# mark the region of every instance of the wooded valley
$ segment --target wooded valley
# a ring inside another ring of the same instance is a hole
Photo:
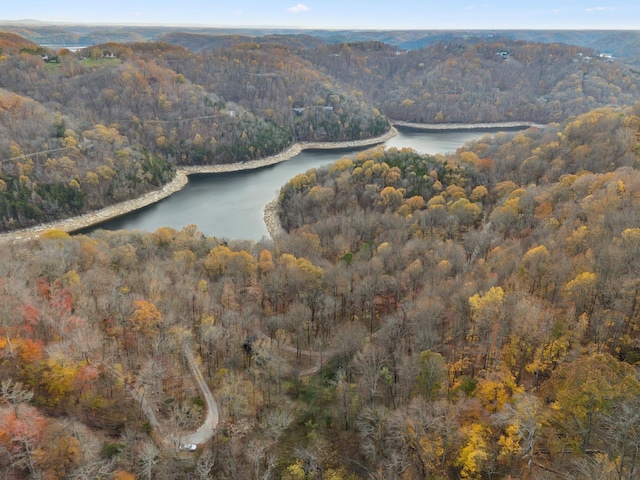
[[[153,233],[99,231],[87,236],[52,230],[31,241],[0,243],[0,470],[5,478],[82,479],[180,478],[329,479],[640,479],[639,277],[640,233],[640,110],[637,74],[622,62],[606,60],[583,48],[545,44],[452,42],[405,53],[382,43],[296,45],[297,39],[258,38],[198,52],[165,43],[106,44],[79,54],[57,51],[58,63],[45,63],[34,46],[15,38],[3,45],[0,73],[1,209],[5,230],[96,208],[165,184],[180,165],[241,161],[273,154],[295,141],[367,138],[387,130],[391,119],[435,123],[520,119],[549,124],[519,132],[486,136],[447,155],[420,155],[409,149],[375,148],[293,178],[279,191],[278,212],[285,233],[261,242],[205,237],[194,224],[179,231],[164,227]],[[179,440],[202,424],[207,404],[184,351],[192,351],[206,383],[218,403],[220,419],[212,438],[193,451],[178,451]]]
[[[389,129],[389,119],[431,123],[465,123],[502,121],[557,122],[602,106],[630,106],[639,98],[638,73],[623,62],[600,57],[590,49],[554,44],[532,44],[519,41],[474,43],[458,39],[409,52],[378,42],[327,44],[306,36],[222,37],[219,48],[192,51],[178,45],[155,42],[99,45],[73,53],[68,50],[50,51],[8,32],[1,41],[0,105],[0,230],[12,230],[80,214],[143,194],[169,182],[178,166],[239,162],[270,156],[299,141],[349,141],[378,136]]]

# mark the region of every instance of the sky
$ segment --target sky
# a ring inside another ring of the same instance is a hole
[[[481,1],[465,0],[224,0],[111,0],[104,2],[84,0],[0,0],[0,20],[37,20],[54,23],[169,25],[189,25],[209,27],[266,27],[338,29],[485,29],[625,29],[640,30],[640,2],[636,0],[487,0]]]

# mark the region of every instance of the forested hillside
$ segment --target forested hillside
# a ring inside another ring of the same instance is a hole
[[[39,46],[35,43],[28,40],[20,36],[13,33],[1,31],[0,34],[0,54],[19,51],[21,49],[37,49]]]
[[[85,212],[139,195],[168,182],[177,166],[242,162],[279,153],[295,140],[350,140],[379,135],[389,128],[386,118],[351,92],[343,89],[286,50],[253,52],[252,46],[240,46],[233,51],[201,56],[167,44],[143,44],[131,46],[107,44],[75,55],[65,50],[50,54],[55,61],[47,64],[36,52],[7,50],[0,71],[0,157],[2,164],[0,199],[0,219],[2,230],[24,227]]]
[[[196,54],[187,50],[171,48],[151,52],[153,57],[160,59],[177,72],[196,84],[219,93],[221,97],[239,104],[246,109],[290,131],[296,141],[345,141],[377,136],[388,130],[388,122],[374,106],[374,102],[364,102],[362,92],[343,86],[333,78],[319,71],[310,63],[299,56],[290,44],[296,45],[295,38],[287,40],[283,37],[265,37],[259,43],[246,38],[230,46]],[[141,44],[135,47],[148,52],[149,44]]]
[[[240,162],[272,156],[297,141],[351,141],[375,137],[389,130],[388,118],[411,122],[444,123],[508,121],[557,122],[599,107],[632,105],[640,94],[638,74],[622,62],[597,56],[589,49],[556,44],[540,44],[494,39],[490,43],[474,38],[469,42],[457,39],[408,52],[380,42],[334,44],[309,35],[227,36],[210,37],[175,33],[163,37],[194,46],[195,50],[162,42],[105,43],[76,52],[47,50],[11,34],[3,34],[0,79],[0,230],[13,230],[83,213],[149,192],[167,183],[180,166]]]
[[[424,123],[471,123],[496,121],[523,120],[546,123],[560,121],[570,116],[586,112],[599,106],[631,105],[638,97],[640,85],[638,75],[631,67],[605,57],[599,57],[590,49],[557,44],[529,43],[495,39],[490,42],[466,42],[460,38],[418,50],[404,51],[376,42],[329,45],[307,51],[309,58],[337,78],[355,85],[372,99],[384,113],[393,119]]]
[[[306,37],[218,38],[218,47],[193,50],[163,42],[107,43],[78,52],[42,50],[18,37],[0,36],[0,217],[4,231],[84,212],[160,187],[182,166],[246,161],[271,155],[298,141],[356,140],[375,136],[390,128],[387,118],[430,123],[525,120],[549,125],[482,138],[446,155],[420,155],[409,149],[373,149],[292,178],[280,191],[277,209],[284,233],[263,242],[206,238],[194,224],[179,231],[164,227],[153,233],[99,231],[88,237],[52,230],[33,240],[0,243],[0,477],[11,479],[251,478],[260,479],[637,479],[640,474],[640,418],[638,264],[640,241],[640,109],[637,74],[624,64],[574,46],[500,41],[447,42],[408,52],[380,42],[322,44]],[[203,422],[217,428],[192,451],[178,449]]]
[[[397,479],[439,478],[632,479],[638,477],[639,418],[637,271],[640,177],[637,169],[640,127],[638,111],[602,109],[544,128],[483,138],[451,155],[421,156],[410,150],[374,149],[293,178],[280,192],[281,217],[288,232],[270,242],[224,241],[205,237],[192,225],[179,232],[165,227],[153,233],[98,232],[89,237],[50,232],[31,242],[0,245],[0,360],[1,364],[0,467],[7,478],[230,478],[374,478]],[[220,421],[214,438],[194,452],[176,452],[176,437],[194,429],[203,419],[203,400],[183,351],[193,350],[205,379],[219,404]]]

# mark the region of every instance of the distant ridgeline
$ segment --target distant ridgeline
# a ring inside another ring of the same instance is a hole
[[[599,53],[604,53],[629,61],[640,61],[640,39],[635,31],[597,30],[391,30],[340,30],[253,28],[221,28],[149,26],[76,25],[52,25],[39,22],[0,22],[0,30],[14,33],[37,44],[73,46],[94,45],[111,42],[124,43],[159,41],[181,45],[194,51],[229,46],[257,37],[268,38],[305,48],[315,47],[323,43],[381,42],[405,50],[414,50],[431,46],[440,43],[449,43],[464,39],[464,43],[483,43],[497,41],[511,42],[516,40],[535,43],[574,45],[589,48]]]

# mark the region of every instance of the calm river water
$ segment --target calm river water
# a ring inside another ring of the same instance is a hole
[[[188,184],[184,189],[153,205],[102,224],[93,228],[139,230],[152,232],[161,227],[168,226],[178,230],[189,224],[195,224],[206,235],[221,238],[259,240],[268,234],[263,218],[263,207],[278,195],[281,186],[291,178],[310,169],[331,163],[345,156],[353,155],[362,149],[353,150],[306,150],[288,161],[275,165],[249,171],[191,176]],[[506,129],[427,131],[399,129],[399,135],[388,141],[384,145],[398,148],[409,147],[420,153],[444,153],[453,151],[468,141],[489,134],[493,134]]]

